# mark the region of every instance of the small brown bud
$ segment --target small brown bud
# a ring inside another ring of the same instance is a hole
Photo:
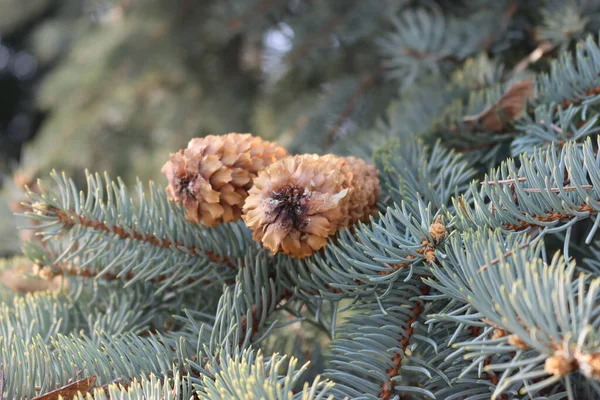
[[[575,357],[578,363],[579,369],[582,374],[588,378],[596,380],[600,380],[600,353],[587,354],[581,353],[577,353]]]
[[[497,339],[505,337],[509,335],[509,333],[505,330],[501,328],[495,328],[492,334],[491,338],[493,339]]]
[[[529,348],[529,345],[521,338],[515,334],[512,334],[508,339],[508,343],[512,345],[514,347],[523,350]]]
[[[429,232],[433,240],[437,243],[441,242],[446,236],[446,230],[444,225],[440,222],[442,220],[438,217],[434,223],[430,225]]]
[[[436,260],[435,249],[431,247],[427,247],[429,248],[426,248],[423,254],[426,261],[430,264],[434,264]]]
[[[31,204],[33,211],[37,214],[41,216],[47,216],[49,212],[53,210],[53,207],[41,202],[35,202]]]
[[[425,260],[429,263],[431,264],[435,263],[436,259],[435,252],[435,248],[427,239],[423,239],[421,243],[423,247],[421,247],[416,250],[418,254],[422,255]]]
[[[40,269],[38,269],[37,274],[39,277],[45,280],[52,280],[55,276],[55,275],[50,267],[46,266],[45,266]]]
[[[569,358],[563,350],[558,350],[551,356],[546,359],[544,368],[547,373],[552,375],[559,376],[563,376],[567,375],[575,369],[575,365],[574,361]]]

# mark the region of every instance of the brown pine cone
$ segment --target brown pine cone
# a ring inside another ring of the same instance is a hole
[[[171,154],[170,159],[161,169],[168,179],[167,194],[175,201],[183,204],[188,220],[210,226],[215,226],[222,222],[236,221],[240,218],[243,204],[248,194],[248,190],[252,185],[252,180],[260,170],[287,155],[287,151],[279,145],[248,134],[230,133],[226,135],[211,135],[201,138],[195,138],[190,141],[187,148]]]
[[[253,232],[254,241],[260,242],[273,253],[282,252],[297,258],[307,257],[326,245],[328,236],[335,235],[337,231],[360,220],[364,221],[376,212],[376,203],[380,193],[376,168],[359,159],[352,157],[345,158],[332,155],[300,155],[286,158],[271,165],[259,173],[244,205],[242,218]]]

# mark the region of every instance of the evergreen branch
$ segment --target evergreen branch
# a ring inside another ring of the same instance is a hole
[[[516,123],[515,127],[522,135],[514,140],[511,145],[511,151],[514,156],[523,153],[533,153],[536,147],[541,147],[553,143],[559,147],[563,147],[565,143],[577,141],[598,133],[600,129],[598,122],[599,115],[587,107],[582,105],[576,106],[569,106],[565,109],[558,107],[541,105],[536,108],[534,117],[527,116]]]
[[[511,249],[507,251],[500,256],[491,260],[489,263],[484,265],[479,268],[478,272],[481,272],[499,263],[507,258],[512,256],[516,254],[516,251],[521,250],[536,244],[536,240],[532,238],[532,240],[521,244],[516,250]],[[538,236],[539,239],[542,236]]]
[[[380,41],[380,45],[383,56],[387,59],[386,65],[390,77],[400,80],[404,87],[408,87],[420,76],[428,72],[438,74],[448,62],[457,62],[488,47],[500,37],[499,32],[503,32],[502,26],[506,21],[497,18],[498,10],[491,6],[489,10],[471,16],[472,24],[466,25],[456,18],[444,16],[439,8],[428,9],[424,7],[403,11],[398,17],[394,15],[390,19],[396,31],[389,34],[385,39]]]
[[[323,252],[305,260],[285,260],[283,269],[288,285],[310,296],[321,295],[334,300],[352,295],[369,296],[376,295],[378,289],[389,288],[396,281],[410,280],[413,276],[427,274],[425,262],[434,262],[436,249],[442,239],[433,239],[430,228],[435,222],[430,208],[420,203],[421,213],[416,215],[408,212],[403,204],[402,209],[396,205],[380,216],[380,220],[367,225],[359,225],[354,233],[347,230],[340,232],[335,243],[329,244]]]
[[[28,342],[39,336],[44,342],[48,342],[51,337],[59,333],[68,333],[77,328],[79,316],[72,312],[74,307],[72,300],[63,293],[55,293],[46,292],[29,294],[23,297],[17,297],[13,299],[12,304],[0,303],[0,336],[8,341],[20,339]]]
[[[141,378],[136,378],[131,381],[126,383],[118,382],[107,384],[93,391],[92,397],[97,400],[127,400],[150,399],[173,400],[189,399],[194,398],[195,392],[191,384],[189,376],[183,376],[179,373],[175,373],[174,376],[166,381],[152,373],[148,375],[142,375]],[[87,400],[90,398],[79,393],[72,400]]]
[[[565,49],[571,44],[573,40],[581,37],[591,30],[597,29],[599,7],[595,1],[583,1],[577,0],[568,2],[560,1],[549,1],[541,8],[542,22],[536,29],[535,36],[537,40],[550,41],[557,44],[560,48]]]
[[[439,116],[443,109],[458,99],[462,98],[466,100],[469,94],[474,90],[480,90],[496,86],[500,82],[502,75],[502,66],[493,62],[484,53],[475,58],[468,58],[460,68],[456,70],[448,81],[439,76],[432,76],[420,81],[419,85],[413,85],[404,89],[400,99],[385,105],[388,110],[385,120],[381,119],[376,120],[375,129],[361,129],[356,133],[346,136],[343,141],[336,142],[334,149],[339,152],[357,155],[361,155],[365,158],[371,157],[373,151],[383,147],[390,138],[400,138],[403,145],[400,149],[403,155],[407,145],[411,144],[414,137],[426,135],[432,124]],[[436,92],[436,96],[431,96],[432,92]]]
[[[383,383],[379,397],[385,400],[389,400],[394,393],[393,386],[394,388],[393,379],[400,374],[403,360],[405,354],[408,346],[411,341],[414,330],[415,329],[413,325],[418,321],[424,309],[424,305],[419,302],[412,308],[410,314],[412,315],[406,322],[407,327],[405,330],[406,335],[399,340],[400,345],[397,352],[392,359],[393,366],[386,371],[390,381]],[[429,286],[424,285],[420,287],[420,295],[425,296],[429,294],[430,288]]]
[[[229,29],[235,30],[240,28],[245,21],[246,23],[257,16],[264,15],[273,5],[278,3],[280,0],[259,0],[255,5],[251,7],[247,10],[241,15],[233,18],[226,22],[225,26]]]
[[[458,211],[458,220],[460,229],[476,226],[500,227],[506,230],[520,231],[535,227],[540,227],[552,231],[564,230],[577,221],[593,216],[600,211],[600,171],[597,154],[589,137],[583,145],[568,143],[558,152],[554,145],[547,148],[538,150],[531,156],[524,155],[519,158],[520,167],[517,168],[514,160],[508,160],[498,168],[490,171],[483,182],[511,182],[507,185],[485,184],[479,188],[473,184],[471,188],[475,208],[454,206]]]
[[[238,345],[242,349],[246,340],[248,337],[250,342],[254,342],[260,326],[261,326],[261,319],[263,319],[265,314],[265,304],[269,299],[260,298],[257,304],[252,304],[250,317],[244,315],[240,323],[242,332],[240,336],[240,341]],[[277,300],[277,304],[284,303],[288,301],[292,296],[292,292],[288,290],[283,290],[282,293]]]
[[[498,387],[499,379],[496,374],[493,373],[493,371],[486,370],[485,375],[486,379],[490,381],[493,387]],[[471,337],[476,340],[481,334],[481,328],[477,326],[470,326],[469,328],[471,332]],[[490,355],[484,359],[483,363],[484,369],[490,365],[492,357]],[[501,394],[499,400],[510,400],[507,394]]]
[[[395,114],[400,114],[402,118],[392,117],[392,129],[401,129],[418,115],[417,132],[443,138],[446,145],[473,154],[474,160],[485,154],[489,156],[501,141],[508,142],[517,134],[521,135],[511,144],[514,156],[526,151],[531,151],[534,147],[554,142],[561,145],[569,141],[575,141],[595,132],[597,117],[595,112],[590,113],[590,107],[600,99],[596,77],[600,74],[599,65],[595,60],[600,59],[600,48],[590,36],[584,43],[578,45],[574,55],[564,54],[552,64],[550,73],[541,73],[536,79],[535,96],[530,99],[532,107],[521,115],[517,114],[509,114],[502,120],[500,132],[492,132],[483,124],[475,124],[471,121],[464,121],[465,116],[479,116],[491,106],[498,105],[502,98],[500,87],[472,92],[467,100],[468,92],[448,92],[448,100],[441,96],[439,107],[433,108],[429,104],[432,100],[428,90],[424,91],[426,97],[423,99],[424,107],[432,108],[431,113],[423,114],[415,111],[415,101],[419,105],[419,96],[410,95],[410,101],[399,102],[393,110]],[[555,131],[556,127],[563,129],[563,132]],[[564,110],[574,105],[579,106],[568,110]],[[557,109],[556,103],[562,107]]]
[[[185,245],[176,241],[173,241],[166,237],[159,238],[148,232],[144,233],[134,230],[117,225],[108,226],[103,222],[96,219],[89,219],[73,210],[61,210],[52,206],[44,206],[40,209],[36,209],[37,204],[33,204],[33,209],[39,214],[43,216],[56,218],[62,223],[65,231],[76,225],[80,225],[96,231],[112,234],[123,240],[130,239],[145,244],[147,244],[165,249],[176,249],[185,248],[184,252],[188,252],[196,256],[204,255],[210,260],[214,262],[224,264],[231,268],[236,268],[235,264],[228,258],[219,256],[210,250],[200,249],[192,245]]]
[[[129,332],[141,335],[156,329],[164,330],[166,323],[171,317],[173,308],[184,306],[182,296],[155,296],[152,285],[142,283],[131,287],[125,292],[119,284],[101,285],[97,284],[90,294],[90,287],[79,282],[71,281],[65,285],[69,288],[59,292],[42,292],[14,298],[11,303],[0,303],[0,336],[9,341],[19,337],[27,342],[38,336],[46,343],[59,334],[67,335],[73,332],[78,332],[89,336],[93,342],[99,340],[98,332],[113,335]]]
[[[448,259],[443,262],[444,267],[433,266],[432,272],[438,281],[427,282],[448,296],[467,302],[486,319],[486,324],[501,329],[489,338],[480,335],[477,339],[455,344],[468,350],[464,357],[473,359],[474,364],[484,362],[490,356],[498,357],[500,353],[509,358],[505,361],[496,361],[485,366],[485,371],[504,371],[499,380],[493,399],[511,386],[522,385],[521,394],[535,395],[546,389],[556,391],[551,388],[561,381],[566,395],[571,399],[575,398],[572,379],[580,379],[571,373],[578,370],[586,380],[597,380],[596,368],[588,365],[600,349],[600,341],[595,333],[600,322],[595,316],[595,309],[600,303],[600,280],[582,274],[575,278],[575,264],[558,257],[554,258],[551,265],[546,265],[538,256],[542,246],[524,247],[512,238],[503,238],[499,231],[491,234],[486,229],[454,236],[448,250]],[[489,264],[492,258],[500,259],[497,266],[479,272],[480,265]],[[502,257],[508,250],[513,253],[511,257]],[[536,383],[530,381],[539,378]]]
[[[333,33],[340,23],[344,22],[344,18],[334,13],[333,15],[321,24],[319,28],[314,31],[307,40],[303,42],[300,46],[295,46],[293,50],[284,58],[284,63],[288,65],[295,65],[298,61],[304,57],[314,48],[323,42],[323,38]],[[352,5],[347,6],[352,8]]]
[[[105,272],[89,266],[80,266],[75,262],[81,260],[66,261],[58,259],[64,251],[63,247],[56,246],[56,241],[43,247],[36,242],[29,242],[24,245],[23,250],[23,254],[27,256],[29,260],[35,260],[37,264],[33,267],[39,271],[34,271],[38,276],[43,277],[42,282],[56,279],[56,277],[73,278],[98,279],[108,282],[120,281],[125,283],[132,282],[136,283],[141,281],[148,282],[158,285],[162,284],[173,276],[164,273],[150,278],[142,279],[136,278],[136,273],[131,271],[124,273],[119,271],[113,272]],[[198,281],[191,277],[186,280],[181,280],[178,284],[190,287],[200,283],[207,286],[214,285],[215,282],[205,279]],[[228,279],[223,282],[230,284],[232,280]]]
[[[200,398],[210,398],[216,392],[223,393],[227,379],[233,374],[242,379],[250,379],[248,383],[253,382],[257,398],[263,398],[257,394],[268,385],[278,385],[282,382],[288,382],[286,386],[295,384],[307,366],[298,371],[294,369],[296,361],[291,361],[286,375],[280,377],[277,372],[282,364],[277,354],[265,362],[260,354],[256,355],[251,349],[252,345],[260,341],[256,336],[268,322],[269,316],[275,312],[280,303],[292,298],[292,293],[275,284],[279,280],[279,257],[275,258],[267,255],[264,250],[257,253],[250,252],[247,256],[245,262],[246,267],[239,270],[234,287],[226,286],[219,301],[218,312],[213,324],[191,322],[192,330],[210,335],[206,340],[197,340],[196,356],[190,363],[190,372],[195,386],[200,391]],[[303,390],[292,398],[313,399],[323,399],[330,388],[332,383],[320,382],[318,378],[311,386],[305,384]],[[253,371],[262,371],[271,369],[266,376],[252,378]],[[280,398],[291,399],[291,391],[286,389]],[[267,334],[276,325],[272,323],[263,335]]]
[[[491,88],[471,92],[468,98],[459,98],[445,108],[432,124],[429,133],[435,137],[441,137],[446,145],[464,152],[482,148],[489,152],[489,147],[494,147],[500,142],[506,142],[514,137],[513,126],[515,120],[524,117],[526,110],[526,101],[533,96],[533,82],[527,79],[511,84],[501,84]]]
[[[333,396],[329,394],[333,384],[327,381],[321,381],[320,377],[316,377],[311,386],[308,382],[303,385],[303,389],[294,395],[294,391],[307,369],[307,363],[297,370],[298,359],[292,358],[287,362],[286,357],[281,357],[277,353],[266,359],[260,351],[247,350],[230,352],[223,351],[217,356],[218,362],[211,367],[211,377],[204,376],[204,386],[199,394],[199,400],[211,400],[219,398],[242,398],[255,400],[271,398],[279,400],[333,400]],[[230,385],[235,381],[235,386]],[[244,392],[239,392],[242,387]],[[281,371],[285,369],[283,376]]]
[[[245,261],[245,268],[239,269],[234,286],[225,286],[217,307],[219,311],[212,322],[195,321],[190,313],[188,322],[192,332],[199,332],[203,340],[197,339],[196,358],[199,362],[191,362],[189,371],[195,382],[205,381],[207,376],[215,380],[215,373],[214,366],[219,365],[219,353],[223,348],[231,354],[245,350],[258,341],[254,336],[267,324],[269,316],[275,312],[278,304],[283,300],[292,297],[274,282],[279,281],[279,266],[274,262],[278,259],[267,255],[265,251],[254,252],[250,251],[247,255]],[[268,329],[267,333],[273,328],[272,324]]]
[[[332,352],[328,355],[330,366],[323,375],[336,383],[333,389],[336,397],[376,399],[382,394],[389,393],[384,389],[390,385],[396,386],[403,375],[397,375],[397,368],[406,355],[403,349],[399,348],[399,344],[405,344],[411,337],[417,317],[414,312],[421,313],[423,300],[419,297],[422,293],[419,281],[415,279],[395,284],[394,288],[381,304],[375,302],[356,305],[354,311],[338,329],[330,346]],[[403,385],[399,391],[393,390],[394,393],[411,393],[433,397],[428,391]],[[356,358],[357,353],[362,355]]]
[[[374,152],[374,162],[380,171],[380,175],[383,197],[389,197],[390,201],[399,204],[405,203],[411,212],[416,215],[420,212],[418,207],[419,201],[431,204],[433,214],[445,207],[451,207],[451,198],[458,192],[464,192],[475,173],[462,154],[444,148],[439,140],[432,146],[427,146],[423,140],[412,137],[402,141],[390,140]]]
[[[351,95],[347,100],[341,113],[328,131],[327,137],[324,143],[325,148],[329,148],[339,137],[344,124],[351,118],[363,94],[379,82],[380,82],[382,75],[382,70],[380,69],[373,73],[363,77],[360,80],[360,84],[355,89]]]
[[[539,193],[546,192],[559,193],[580,190],[589,190],[593,189],[593,185],[581,185],[580,187],[574,186],[570,186],[554,187],[539,189],[541,188],[523,188],[523,191],[527,193]],[[509,185],[513,184],[517,182],[527,182],[527,177],[521,177],[516,179],[508,179],[496,181],[483,181],[479,184],[492,185]]]
[[[423,317],[424,322],[417,325],[414,335],[415,344],[411,346],[412,353],[406,355],[406,360],[403,364],[403,370],[407,384],[421,387],[433,393],[437,399],[451,399],[462,398],[466,400],[489,399],[496,388],[494,383],[482,376],[481,369],[474,368],[472,360],[464,360],[465,348],[454,348],[453,343],[467,341],[473,338],[471,327],[453,316],[460,313],[462,318],[472,313],[476,314],[471,307],[445,297],[441,297],[438,291],[421,298],[428,303],[428,313],[434,313]],[[483,322],[479,321],[479,326],[472,326],[485,332],[490,329]],[[424,367],[430,373],[409,374],[413,371],[418,371]],[[435,342],[429,338],[438,338]]]
[[[158,291],[173,286],[184,288],[201,283],[218,283],[228,281],[237,270],[236,262],[252,244],[249,233],[239,224],[225,224],[213,229],[208,229],[186,221],[181,206],[169,201],[164,192],[151,183],[149,196],[145,194],[140,182],[137,187],[138,201],[134,202],[124,184],[112,182],[107,175],[104,179],[106,191],[100,176],[88,174],[88,195],[78,194],[74,184],[65,177],[52,173],[57,185],[57,192],[42,185],[40,194],[29,192],[31,212],[26,214],[31,218],[45,222],[39,234],[48,237],[53,236],[58,239],[47,241],[44,252],[31,246],[28,255],[39,263],[49,266],[72,266],[71,272],[78,271],[90,276],[108,276],[128,279],[130,284],[146,280],[158,283]]]
[[[141,338],[131,334],[116,336],[99,335],[100,341],[96,342],[85,336],[65,336],[58,334],[47,344],[38,336],[27,342],[20,338],[7,342],[6,338],[0,336],[0,365],[5,365],[5,393],[10,393],[13,399],[32,398],[39,392],[44,393],[68,384],[70,379],[77,376],[96,376],[98,385],[110,384],[117,379],[125,378],[127,380],[146,373],[155,373],[163,375],[172,370],[172,361],[180,358],[176,352],[155,337]]]
[[[421,135],[425,134],[431,127],[432,122],[436,120],[444,109],[458,99],[467,99],[470,93],[474,90],[488,89],[499,84],[501,79],[502,66],[495,63],[483,55],[474,59],[470,58],[465,61],[461,68],[454,72],[449,83],[440,77],[431,77],[420,84],[409,87],[403,92],[403,96],[397,101],[392,103],[389,114],[391,132],[385,135],[390,136],[398,136],[403,137],[416,134]],[[432,91],[436,91],[436,96],[431,96]]]
[[[551,64],[550,72],[540,74],[537,78],[536,96],[533,101],[533,106],[542,105],[559,104],[564,109],[572,105],[580,105],[589,106],[597,103],[600,99],[600,92],[598,88],[597,78],[600,73],[600,65],[597,61],[600,57],[600,49],[593,36],[589,35],[584,42],[578,43],[574,54],[564,53],[555,61]]]

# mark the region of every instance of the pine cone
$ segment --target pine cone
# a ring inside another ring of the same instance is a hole
[[[253,230],[253,238],[274,253],[281,252],[297,258],[307,257],[326,245],[328,237],[333,235],[340,229],[365,220],[376,212],[376,203],[380,193],[376,168],[359,159],[352,157],[345,158],[332,155],[319,156],[315,155],[300,155],[286,158],[271,165],[259,173],[250,192],[243,209],[243,218],[249,228]]]
[[[260,170],[287,155],[286,151],[276,143],[272,143],[250,134],[229,133],[221,136],[211,135],[201,138],[195,138],[190,141],[187,148],[171,154],[170,159],[162,168],[162,173],[167,176],[169,184],[166,190],[171,199],[184,205],[188,220],[210,226],[215,226],[222,222],[236,221],[240,218],[243,204],[248,194],[248,190],[252,185],[252,180]]]

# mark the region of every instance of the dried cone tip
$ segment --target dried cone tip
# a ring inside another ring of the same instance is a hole
[[[376,203],[380,192],[376,168],[359,159],[352,157],[343,158],[331,155],[320,156],[314,155],[300,155],[286,158],[271,165],[259,173],[243,208],[243,218],[249,228],[253,230],[253,238],[274,253],[281,252],[297,258],[310,256],[316,251],[326,245],[328,237],[333,235],[340,229],[348,226],[360,220],[365,220],[376,211]]]
[[[188,220],[210,226],[215,226],[222,222],[234,221],[240,219],[242,207],[253,179],[261,169],[286,156],[287,152],[279,145],[248,134],[229,133],[221,136],[211,135],[201,138],[195,138],[190,141],[187,148],[171,154],[170,159],[161,169],[168,179],[167,194],[175,201],[180,203],[184,206]]]
[[[549,374],[557,376],[563,376],[567,375],[572,372],[575,368],[575,364],[573,360],[569,358],[567,354],[563,350],[558,350],[551,356],[546,359],[544,367],[545,371]]]

